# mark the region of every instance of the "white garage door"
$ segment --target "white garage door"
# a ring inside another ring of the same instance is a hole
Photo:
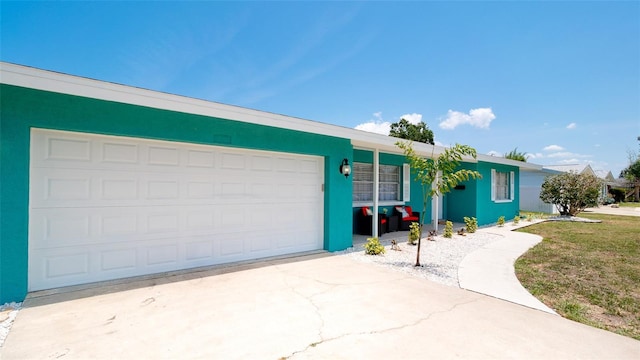
[[[29,251],[29,287],[30,291],[237,261],[319,249],[323,248],[323,158],[319,157],[142,139],[34,129],[31,134]]]

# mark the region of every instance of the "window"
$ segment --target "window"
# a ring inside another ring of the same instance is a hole
[[[390,201],[399,200],[400,188],[400,172],[398,166],[380,165],[379,168],[379,201]]]
[[[498,171],[493,168],[491,172],[492,182],[491,197],[492,201],[499,202],[508,202],[514,200],[514,172],[506,172]]]
[[[409,188],[402,192],[401,172],[401,168],[404,174],[408,179],[408,171],[403,168],[399,166],[389,165],[379,165],[379,202],[395,202],[402,201],[409,193]],[[373,202],[373,197],[374,180],[373,171],[373,164],[353,162],[353,202]]]
[[[373,164],[360,163],[354,162],[353,165],[353,202],[373,202]]]

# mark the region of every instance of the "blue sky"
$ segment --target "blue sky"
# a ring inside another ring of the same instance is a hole
[[[382,131],[404,116],[414,121],[422,120],[433,130],[437,144],[467,143],[482,153],[502,154],[513,149],[530,154],[529,161],[540,164],[589,163],[595,169],[611,170],[615,177],[628,163],[628,151],[639,151],[637,138],[640,134],[640,2],[210,2],[1,2],[1,60],[71,74],[277,113],[348,127]]]

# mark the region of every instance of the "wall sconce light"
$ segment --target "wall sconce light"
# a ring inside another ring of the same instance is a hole
[[[340,166],[340,173],[344,175],[346,178],[350,175],[351,171],[351,168],[349,164],[347,159],[345,157],[342,162]]]

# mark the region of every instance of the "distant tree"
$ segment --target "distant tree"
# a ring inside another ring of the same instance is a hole
[[[412,141],[420,142],[434,145],[434,137],[433,132],[429,129],[425,123],[421,121],[417,124],[413,124],[406,120],[407,119],[402,118],[399,122],[391,124],[390,136],[405,139]]]
[[[518,161],[527,162],[527,154],[522,152],[518,152],[516,147],[515,149],[509,152],[504,155],[505,158]]]
[[[482,177],[479,172],[465,169],[458,169],[458,165],[462,160],[463,156],[470,156],[475,159],[477,155],[476,150],[470,146],[457,144],[450,148],[446,148],[441,154],[436,157],[432,154],[431,158],[419,156],[413,149],[411,142],[404,142],[398,141],[395,145],[402,149],[410,165],[412,173],[414,173],[416,181],[422,186],[423,204],[421,215],[420,229],[419,230],[421,235],[425,219],[427,204],[429,198],[447,193],[461,182]],[[418,242],[416,262],[415,266],[420,266],[420,258],[421,236],[419,236]],[[433,226],[437,228],[437,223]]]
[[[599,179],[595,176],[590,174],[579,174],[575,172],[569,172],[547,177],[543,183],[540,198],[543,202],[554,204],[557,208],[561,215],[565,215],[574,216],[588,207],[597,205],[601,183]]]
[[[635,161],[635,162],[631,164],[626,168],[621,171],[620,177],[626,179],[631,182],[636,182],[640,181],[640,158]]]
[[[639,202],[640,200],[640,152],[636,152],[632,150],[628,150],[628,154],[629,166],[621,171],[619,178],[623,178],[627,180],[630,184],[633,189],[633,193],[634,201]],[[637,138],[640,146],[640,136],[638,136]]]

